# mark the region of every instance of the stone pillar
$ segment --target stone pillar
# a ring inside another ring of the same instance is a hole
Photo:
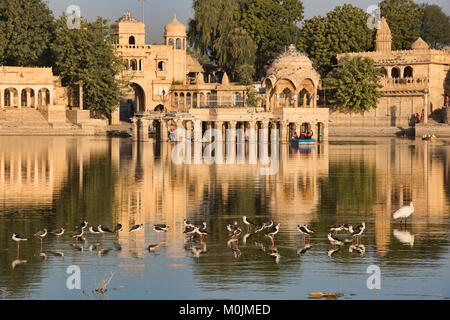
[[[3,108],[4,107],[3,100],[4,93],[3,89],[0,88],[0,108]]]
[[[131,118],[132,125],[133,139],[133,140],[137,141],[139,137],[138,138],[138,133],[137,118],[133,117],[134,118]]]
[[[30,98],[30,92],[26,91],[25,90],[26,96],[26,105],[29,109],[31,107],[30,103],[31,99],[30,100],[31,96]]]
[[[428,91],[426,88],[424,91],[424,124],[427,124],[428,122]]]
[[[208,141],[212,141],[212,131],[211,131],[213,127],[212,126],[212,122],[208,121],[207,124],[206,128],[207,132],[206,130],[207,134],[206,137]]]
[[[84,109],[83,100],[83,87],[80,83],[79,88],[79,106],[80,110],[83,110]]]
[[[182,120],[177,120],[176,123],[176,129],[179,130],[185,130],[185,128]],[[185,141],[186,136],[183,138],[182,138],[177,135],[176,139],[178,140],[176,141]]]
[[[268,142],[269,134],[268,129],[269,121],[265,120],[261,121],[261,129],[259,133],[259,142],[263,143],[267,143]]]
[[[295,132],[296,132],[298,136],[300,136],[301,130],[301,123],[295,123]]]
[[[216,141],[222,142],[224,141],[223,130],[223,121],[217,121],[215,122],[216,136]]]
[[[232,143],[236,142],[236,126],[237,122],[235,121],[230,121],[228,122],[227,139],[226,137],[227,142],[232,142]]]
[[[149,140],[149,121],[145,119],[140,119],[138,123],[138,137],[139,141],[144,142],[150,141]]]
[[[328,141],[329,130],[329,126],[328,121],[327,123],[323,123],[323,131],[322,142],[324,142]]]
[[[281,143],[285,143],[288,142],[288,122],[286,121],[280,121],[280,141]]]
[[[202,125],[202,121],[198,120],[194,120],[194,141],[197,142],[202,142],[203,140]]]
[[[10,90],[8,91],[9,95],[9,101],[10,105],[9,105],[10,107],[14,107],[14,94],[12,90]]]
[[[115,112],[114,110],[111,114],[110,125],[120,125],[120,106],[117,106]]]
[[[164,142],[168,141],[168,125],[167,120],[162,119],[160,122],[160,139],[163,143]]]
[[[248,124],[249,126],[247,130],[247,134],[249,143],[253,143],[257,142],[257,125],[256,121],[249,121]]]
[[[186,121],[186,135],[187,133],[186,139],[190,141],[192,141],[193,135],[193,131],[192,133],[193,129],[192,122],[190,121]]]

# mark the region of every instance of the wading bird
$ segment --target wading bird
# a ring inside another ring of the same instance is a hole
[[[34,236],[40,239],[41,243],[41,252],[42,250],[42,243],[43,239],[48,233],[46,228],[43,228],[45,229],[39,231],[34,234]]]
[[[409,206],[404,206],[397,210],[393,215],[393,219],[395,220],[400,219],[400,223],[401,225],[404,219],[404,221],[406,226],[406,220],[414,211],[413,201],[412,203],[411,201]]]
[[[17,255],[19,258],[20,242],[21,241],[27,241],[28,239],[24,237],[23,237],[17,233],[14,233],[12,236],[12,240],[16,241],[17,243]]]
[[[65,229],[61,227],[62,228],[58,228],[50,232],[53,234],[57,236],[58,236],[58,237],[63,235],[65,231]]]
[[[297,226],[297,230],[301,233],[303,237],[303,240],[305,243],[305,239],[307,235],[310,243],[310,235],[315,233],[315,231],[305,224],[306,225],[301,226],[299,225]]]
[[[252,224],[254,226],[255,226],[257,225],[245,216],[243,216],[243,220],[244,224],[246,224],[249,232],[251,229]]]

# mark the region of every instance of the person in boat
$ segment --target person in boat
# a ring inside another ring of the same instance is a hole
[[[297,133],[298,132],[294,132],[294,135],[291,137],[294,139],[298,139],[299,137]]]
[[[308,131],[306,135],[306,139],[311,139],[312,138],[312,134],[311,131]]]
[[[300,139],[304,140],[305,138],[306,140],[306,133],[302,132],[300,136]]]

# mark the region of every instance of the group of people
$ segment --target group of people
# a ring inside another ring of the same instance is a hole
[[[300,135],[300,137],[295,131],[292,137],[292,139],[298,139],[305,140],[312,139],[313,135],[313,131],[311,130],[306,131],[308,132],[302,132]]]
[[[415,122],[417,123],[421,123],[419,122],[424,120],[424,110],[423,108],[420,116],[419,113],[416,113],[415,118]]]

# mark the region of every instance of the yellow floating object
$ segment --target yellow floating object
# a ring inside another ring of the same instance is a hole
[[[343,296],[343,293],[330,293],[316,292],[312,292],[308,295],[311,297],[318,298],[337,298]]]

